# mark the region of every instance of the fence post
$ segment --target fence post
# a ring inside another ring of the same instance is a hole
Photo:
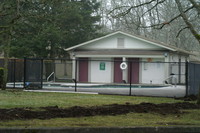
[[[24,57],[24,82],[23,80],[24,90],[26,87],[26,57]]]
[[[41,89],[43,89],[43,59],[41,59]]]
[[[74,79],[75,85],[75,92],[77,92],[77,59],[75,57],[75,81]]]
[[[53,59],[53,72],[54,70],[53,80],[55,83],[56,79],[56,61],[57,60]]]
[[[14,72],[13,76],[14,78],[13,81],[14,79],[13,88],[15,88],[16,78],[16,59],[14,59],[14,69],[13,67],[14,71]]]
[[[188,72],[189,64],[187,60],[186,62],[185,66],[186,65],[185,73],[185,77],[186,91],[186,98],[188,95],[188,91],[189,87],[188,80],[189,79],[188,74]]]
[[[131,93],[132,89],[131,91],[132,87],[132,61],[130,61],[130,66],[129,70],[130,68],[129,74],[129,78],[130,82],[129,80],[130,84],[129,96],[131,96]]]
[[[178,66],[179,70],[178,71],[178,83],[181,84],[181,59],[179,59]]]

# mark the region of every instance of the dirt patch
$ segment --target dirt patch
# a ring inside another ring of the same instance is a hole
[[[186,123],[176,122],[178,123],[174,122],[170,122],[164,123],[165,122],[160,122],[156,124],[161,125],[168,125],[172,126],[173,124],[173,126],[177,125],[181,126],[184,125],[182,126],[186,125],[189,126],[190,125],[194,125],[196,124]]]
[[[195,101],[199,98],[195,95],[190,95],[185,97],[179,98],[174,98],[177,100],[190,101]]]
[[[181,110],[188,109],[200,109],[199,105],[187,102],[182,102],[184,103],[165,103],[159,104],[147,103],[143,103],[135,105],[129,104],[131,103],[119,104],[115,104],[99,106],[85,107],[76,106],[68,108],[60,108],[57,106],[55,106],[41,107],[40,110],[33,110],[35,109],[29,107],[23,108],[2,109],[0,109],[0,121],[10,120],[25,119],[46,119],[57,118],[78,117],[94,116],[99,115],[115,115],[126,114],[131,112],[140,113],[155,113],[163,115],[172,114],[177,114],[177,116],[183,113],[183,111]]]

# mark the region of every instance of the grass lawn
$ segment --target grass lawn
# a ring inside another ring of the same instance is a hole
[[[111,116],[96,116],[73,118],[57,118],[46,120],[32,119],[34,120],[18,120],[6,121],[0,122],[0,127],[87,127],[116,127],[122,126],[120,127],[141,126],[178,126],[182,125],[193,126],[200,126],[200,110],[184,110],[188,113],[181,114],[180,116],[174,115],[163,115],[152,113],[130,113],[121,115]],[[45,93],[33,92],[15,91],[8,90],[4,91],[0,91],[0,108],[6,108],[27,107],[31,107],[35,108],[49,106],[57,106],[65,108],[75,106],[93,106],[97,105],[118,104],[126,104],[124,103],[138,104],[144,102],[157,103],[155,104],[164,103],[184,102],[179,100],[175,100],[172,98],[145,97],[127,96],[105,95],[78,94],[60,93]]]

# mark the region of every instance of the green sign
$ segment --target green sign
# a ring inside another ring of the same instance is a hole
[[[100,62],[100,70],[105,70],[105,62]]]

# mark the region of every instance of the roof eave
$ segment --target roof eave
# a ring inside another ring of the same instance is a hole
[[[144,37],[140,37],[137,35],[131,35],[131,34],[120,31],[117,31],[112,33],[98,38],[85,42],[72,47],[64,49],[66,51],[70,51],[82,46],[89,44],[93,42],[99,41],[100,40],[114,35],[119,33],[130,37],[133,38],[149,43],[160,47],[164,48],[173,52],[178,52],[190,55],[191,53],[192,55],[192,53],[188,51],[184,51],[177,48],[173,48],[172,46],[168,46],[165,44],[161,42],[157,42],[152,40],[145,39]]]

